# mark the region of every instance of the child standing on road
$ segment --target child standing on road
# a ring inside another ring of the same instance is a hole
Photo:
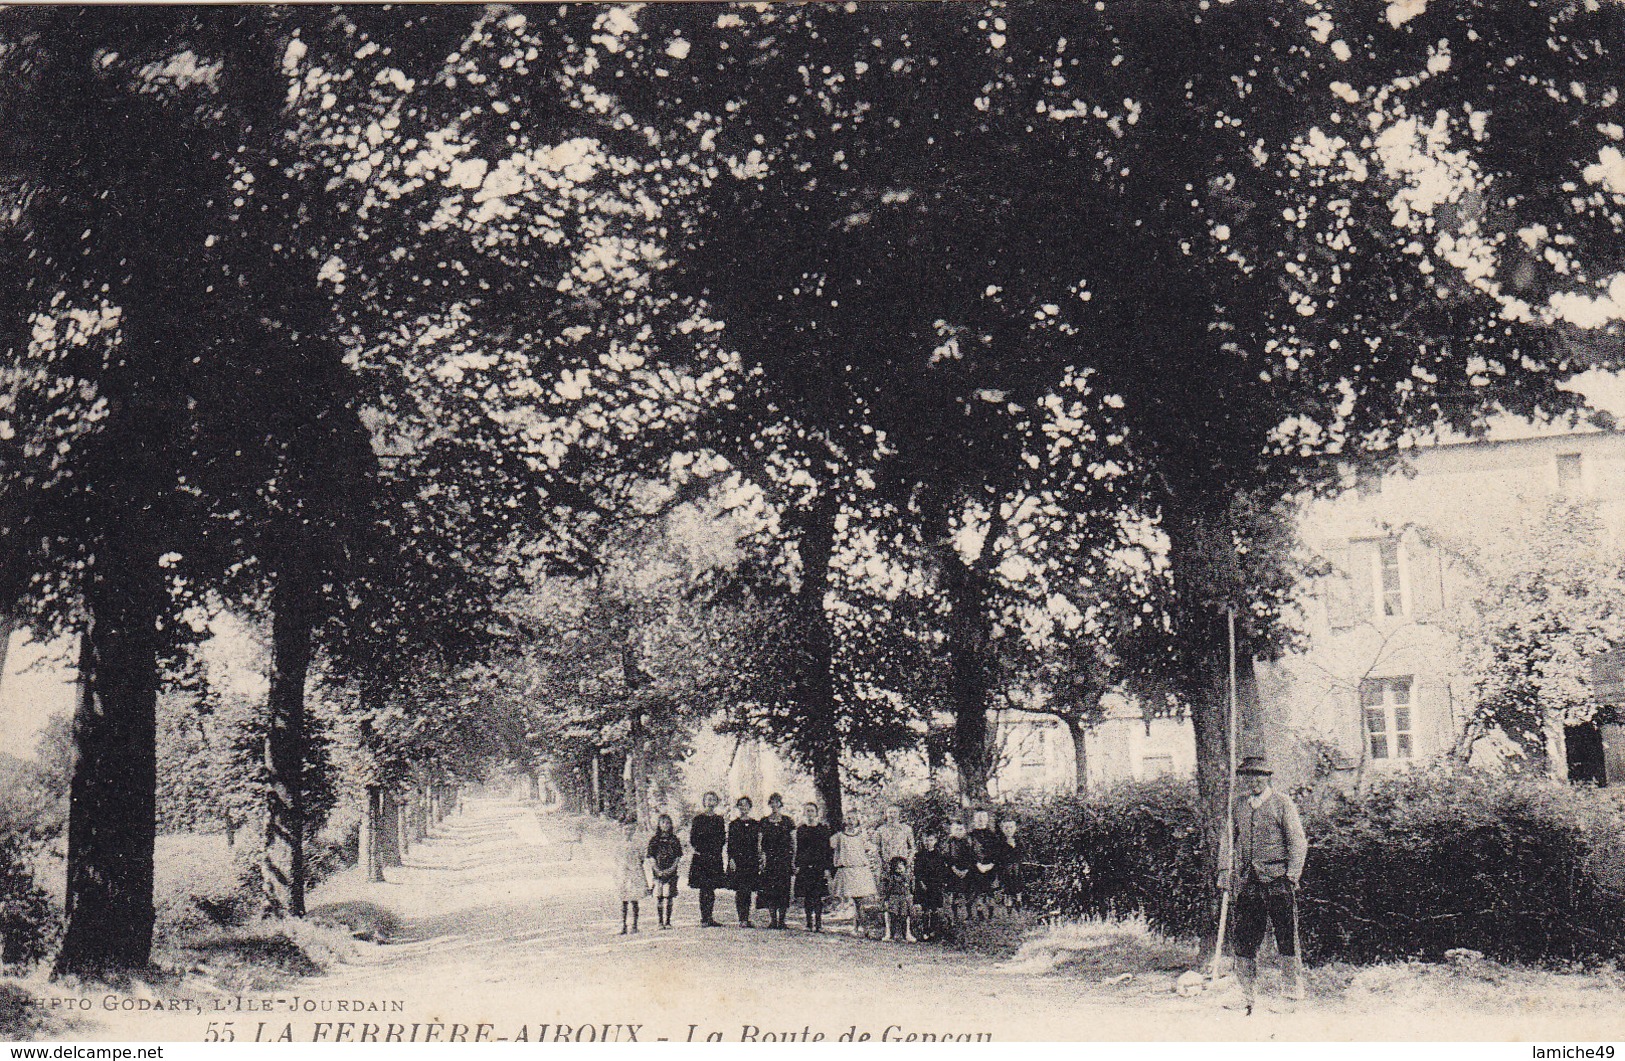
[[[993,888],[997,866],[997,835],[991,827],[991,815],[987,811],[979,809],[974,812],[968,841],[972,857],[972,868],[966,879],[969,910],[968,917],[972,920],[992,921]]]
[[[822,932],[823,901],[829,895],[830,881],[834,868],[830,826],[822,822],[822,816],[817,803],[807,803],[804,809],[804,824],[797,827],[795,836],[796,894],[803,899],[806,926],[809,931]]]
[[[938,938],[942,931],[941,921],[946,889],[950,872],[943,854],[938,848],[939,839],[936,828],[929,828],[921,836],[921,849],[917,852],[915,864],[915,897],[921,911],[922,938],[929,940]]]
[[[957,819],[950,822],[949,835],[943,846],[943,856],[947,869],[945,895],[949,922],[962,925],[969,918],[968,903],[971,885],[970,876],[974,870],[975,856],[963,821]]]
[[[995,850],[997,863],[995,885],[998,896],[1008,915],[1025,907],[1024,843],[1017,838],[1018,824],[1014,818],[1006,817],[999,822],[999,836]]]
[[[884,918],[885,928],[883,941],[891,941],[894,937],[894,923],[901,921],[903,935],[907,942],[917,942],[912,930],[912,881],[908,860],[900,856],[893,856],[884,871],[880,886],[884,905]]]
[[[621,934],[638,933],[639,901],[652,890],[645,868],[645,848],[636,839],[637,819],[626,819],[623,824],[623,838],[617,853],[617,887],[621,902]]]
[[[895,804],[886,806],[884,820],[876,832],[876,841],[880,863],[883,868],[889,866],[892,859],[902,857],[912,867],[916,852],[916,843],[914,833],[910,825],[903,821],[900,807]]]
[[[683,846],[675,833],[673,820],[669,815],[661,814],[658,819],[656,831],[649,841],[646,853],[650,863],[657,908],[657,918],[662,929],[670,929],[674,900],[678,887],[678,871],[683,852]]]
[[[877,892],[869,840],[861,831],[861,821],[856,813],[845,817],[843,831],[834,835],[831,840],[835,870],[834,891],[835,898],[852,900],[854,917],[852,935],[863,935],[862,916],[863,900],[875,896]]]

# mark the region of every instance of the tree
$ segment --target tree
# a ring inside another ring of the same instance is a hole
[[[286,882],[281,904],[297,912],[304,681],[317,602],[347,553],[356,514],[370,513],[363,488],[372,455],[339,349],[328,339],[318,240],[344,205],[300,151],[284,102],[297,54],[298,18],[267,10],[250,19],[177,11],[96,18],[77,12],[11,13],[7,71],[16,105],[8,110],[8,145],[30,145],[5,159],[16,277],[5,308],[12,353],[4,435],[8,444],[6,594],[24,598],[48,621],[71,621],[82,595],[88,616],[93,699],[85,701],[70,857],[70,924],[60,968],[90,973],[145,963],[150,934],[152,737],[157,665],[171,621],[171,592],[233,576],[239,589],[259,577],[274,598],[273,724],[267,742],[278,809],[271,817],[272,870]],[[414,42],[432,45],[443,19]]]
[[[837,504],[899,514],[930,549],[940,588],[955,603],[947,627],[950,678],[943,688],[956,704],[956,756],[969,793],[986,791],[986,716],[995,683],[987,607],[1005,519],[1021,493],[1045,490],[1063,505],[1074,499],[1061,480],[1082,473],[1081,462],[1032,466],[1027,443],[1038,430],[1037,401],[1064,385],[1071,352],[1023,339],[1030,305],[1008,306],[1000,296],[1016,274],[1054,259],[1054,240],[1011,256],[988,243],[1007,226],[1049,224],[1034,212],[1056,200],[1023,156],[1020,194],[1004,195],[978,171],[1014,144],[997,143],[1005,132],[982,118],[981,80],[1002,62],[975,25],[961,18],[914,19],[891,11],[857,13],[806,9],[727,15],[713,33],[654,9],[618,26],[602,60],[606,85],[636,123],[648,122],[688,174],[670,282],[726,325],[725,340],[741,359],[743,384],[716,418],[719,451],[750,472],[767,445],[796,446],[798,471],[818,485],[808,530],[827,526]],[[802,701],[807,726],[839,716],[814,684]],[[942,115],[964,124],[939,137]],[[803,543],[817,556],[822,532]]]
[[[1213,823],[1224,797],[1227,611],[1241,619],[1243,702],[1253,702],[1250,658],[1279,651],[1292,632],[1278,620],[1294,580],[1287,498],[1331,486],[1347,459],[1385,460],[1399,437],[1442,421],[1469,430],[1493,409],[1548,415],[1573,407],[1560,381],[1591,361],[1551,327],[1564,306],[1606,316],[1607,239],[1582,306],[1564,291],[1542,321],[1481,267],[1515,230],[1605,233],[1618,220],[1607,155],[1596,149],[1617,99],[1584,89],[1617,36],[1618,10],[1539,6],[1512,18],[1474,4],[1438,5],[1409,21],[1374,3],[1328,6],[1305,22],[1263,5],[1241,8],[991,6],[948,23],[831,11],[732,15],[719,42],[646,18],[622,36],[648,42],[635,56],[670,100],[652,105],[692,121],[684,149],[718,145],[694,171],[706,193],[676,275],[712,307],[766,379],[785,378],[783,407],[829,393],[828,378],[866,400],[893,390],[903,401],[824,407],[885,434],[899,481],[918,484],[937,527],[952,526],[956,496],[994,522],[1004,513],[1012,430],[1070,360],[1105,406],[1095,456],[1120,464],[1119,497],[1157,522],[1170,563],[1165,634],[1137,663],[1194,704],[1203,786]],[[986,578],[973,567],[946,583],[960,595],[962,702],[975,702],[989,687],[978,608]],[[1478,216],[1490,179],[1516,188],[1517,225]],[[944,400],[897,352],[911,347],[953,367]],[[1509,130],[1532,122],[1558,132],[1537,161]],[[1443,99],[1457,104],[1425,136],[1408,108]],[[1576,48],[1523,54],[1555,26]],[[960,753],[975,756],[974,713],[961,716]],[[1503,120],[1473,118],[1504,91]],[[1508,72],[1507,58],[1541,67],[1539,76]],[[1369,118],[1380,135],[1338,136]],[[1520,283],[1563,284],[1536,267]],[[906,386],[862,386],[865,370]],[[943,453],[946,476],[926,474]],[[803,345],[782,356],[787,334]]]
[[[739,672],[749,670],[750,631],[741,608],[718,607],[691,592],[707,571],[736,561],[732,529],[709,507],[684,505],[649,520],[630,520],[618,530],[614,562],[605,561],[581,576],[549,576],[510,604],[521,638],[498,669],[508,674],[506,698],[520,707],[567,788],[576,770],[600,770],[598,799],[646,822],[671,796],[672,767],[686,755],[697,727],[746,689]],[[617,764],[622,785],[617,798],[607,798],[606,764]]]
[[[1591,503],[1560,501],[1543,507],[1518,506],[1488,534],[1464,536],[1467,522],[1431,531],[1464,567],[1470,589],[1464,604],[1444,624],[1454,635],[1473,705],[1457,744],[1457,754],[1465,759],[1481,739],[1499,732],[1510,741],[1517,756],[1532,769],[1561,776],[1567,765],[1551,758],[1562,726],[1589,723],[1603,710],[1591,685],[1591,660],[1625,640],[1625,598],[1619,577],[1621,558]]]
[[[108,93],[94,119],[125,128],[132,107],[167,125],[138,145],[150,153],[185,144],[207,156],[211,170],[179,154],[147,168],[156,184],[106,191],[92,179],[64,182],[59,215],[49,211],[29,159],[18,164],[31,242],[40,246],[42,230],[61,236],[61,252],[27,259],[46,285],[67,274],[81,216],[100,224],[112,257],[163,254],[170,301],[135,306],[152,317],[152,334],[186,335],[162,316],[186,304],[195,347],[255,353],[265,363],[194,357],[189,407],[209,417],[194,448],[178,442],[171,476],[196,503],[175,521],[195,537],[164,554],[189,564],[194,585],[226,576],[229,596],[270,613],[272,653],[266,754],[270,794],[265,867],[272,905],[297,915],[302,910],[306,685],[317,630],[363,575],[377,522],[402,523],[403,510],[374,502],[373,431],[396,443],[424,422],[394,415],[424,377],[423,351],[400,342],[450,316],[469,320],[469,332],[512,329],[515,293],[582,251],[579,240],[549,252],[560,226],[502,246],[487,227],[435,221],[465,173],[456,166],[458,123],[482,108],[454,91],[446,55],[478,43],[491,16],[446,12],[406,17],[267,11],[243,21],[203,12],[143,23],[115,49],[91,32],[84,55],[68,56],[34,42],[63,80],[56,93],[36,93],[43,115],[86,70]],[[519,430],[510,423],[494,431],[418,435],[410,471],[428,476],[382,495],[385,503],[454,489],[473,504],[451,506],[457,518],[425,522],[452,535],[424,546],[478,558],[456,569],[497,568],[525,518],[551,514],[536,466],[494,442]],[[126,234],[98,214],[98,196],[163,197],[166,179],[191,195],[165,198],[163,206],[185,213],[184,225],[162,228],[162,210],[131,209],[157,226]],[[120,349],[128,346],[132,308],[114,299]],[[488,402],[463,422],[490,427],[502,406]],[[379,351],[401,355],[353,372],[354,360]],[[395,180],[411,165],[429,165],[429,179]],[[129,475],[138,484],[164,480],[151,468]],[[98,260],[83,270],[83,284],[95,285]],[[120,778],[116,787],[150,788],[138,778]],[[24,119],[51,124],[23,108]]]
[[[228,477],[252,443],[220,448],[234,413],[221,394],[252,394],[259,372],[277,367],[218,355],[241,334],[210,232],[209,196],[229,188],[233,158],[208,131],[220,129],[211,106],[222,75],[181,42],[209,39],[210,29],[183,12],[93,18],[83,12],[16,12],[6,16],[7,154],[0,166],[12,212],[6,234],[11,273],[4,309],[8,381],[4,437],[4,593],[50,626],[83,621],[85,690],[74,727],[77,748],[69,836],[68,930],[57,968],[93,975],[146,963],[150,948],[155,718],[159,660],[173,642],[170,599],[189,573],[183,561],[207,572],[213,554],[203,531],[211,500],[195,483],[212,469]]]

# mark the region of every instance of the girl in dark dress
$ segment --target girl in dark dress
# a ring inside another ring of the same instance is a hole
[[[916,853],[915,874],[915,898],[921,909],[922,935],[926,940],[936,939],[943,933],[942,914],[951,874],[946,858],[938,846],[939,840],[936,829],[928,828],[921,836],[921,849]]]
[[[1017,837],[1018,824],[1014,818],[1003,818],[999,824],[999,835],[995,845],[995,851],[997,867],[995,885],[1002,905],[1008,913],[1025,907],[1025,886],[1023,870],[1024,847]]]
[[[722,927],[714,918],[715,890],[727,886],[724,855],[726,828],[724,819],[715,812],[721,798],[714,792],[706,792],[702,798],[703,812],[693,818],[691,829],[690,845],[693,851],[688,878],[689,886],[698,891],[702,927]]]
[[[975,856],[963,820],[952,820],[949,825],[949,835],[943,843],[942,850],[945,865],[948,871],[946,879],[945,898],[949,922],[956,924],[962,924],[969,920],[970,875],[975,871]]]
[[[991,816],[986,810],[976,810],[973,816],[973,825],[968,838],[973,858],[972,870],[966,879],[970,919],[992,921],[993,887],[997,865],[995,851],[998,837],[991,826]]]
[[[658,819],[657,830],[650,840],[647,849],[647,856],[651,863],[659,925],[664,929],[670,929],[675,896],[678,889],[678,871],[684,848],[675,832],[672,820],[669,815],[661,814]]]
[[[833,852],[830,844],[831,828],[822,821],[817,804],[809,803],[804,806],[805,823],[797,827],[795,833],[795,894],[803,900],[807,930],[821,932],[823,905],[829,894],[830,878],[834,871]]]
[[[753,894],[758,886],[761,870],[760,841],[760,822],[750,817],[753,802],[747,797],[741,797],[736,803],[737,816],[728,824],[726,846],[728,866],[728,885],[734,892],[736,909],[740,927],[754,927],[750,917]]]
[[[762,867],[758,885],[757,906],[770,912],[770,929],[784,929],[791,893],[794,868],[795,828],[793,821],[782,813],[783,799],[775,792],[767,801],[771,812],[760,821],[760,846]]]

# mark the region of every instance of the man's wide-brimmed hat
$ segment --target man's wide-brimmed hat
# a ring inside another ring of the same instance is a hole
[[[1271,775],[1272,771],[1265,756],[1258,755],[1244,757],[1236,771],[1240,774]]]

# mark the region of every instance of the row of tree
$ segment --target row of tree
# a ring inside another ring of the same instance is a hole
[[[739,360],[740,386],[676,431],[766,492],[794,635],[781,705],[763,704],[761,727],[799,753],[838,809],[838,754],[876,733],[875,704],[947,708],[954,758],[968,796],[986,791],[988,713],[1026,673],[1090,711],[1102,687],[1125,683],[1156,704],[1171,695],[1194,712],[1202,786],[1217,823],[1225,761],[1226,613],[1240,619],[1243,690],[1252,688],[1249,660],[1277,653],[1294,634],[1281,615],[1302,570],[1291,553],[1294,502],[1340,484],[1349,465],[1390,460],[1407,439],[1443,426],[1473,432],[1492,412],[1561,416],[1577,403],[1562,385],[1577,370],[1616,363],[1613,285],[1622,190],[1617,168],[1618,93],[1606,89],[1621,12],[1604,6],[1326,3],[1307,8],[996,5],[959,19],[821,8],[725,14],[709,25],[671,8],[606,18],[572,76],[633,153],[644,143],[684,219],[664,282],[724,328],[715,345]],[[885,607],[853,603],[865,589],[892,582]],[[610,365],[594,379],[609,396],[620,382]]]
[[[1296,580],[1289,505],[1439,423],[1472,431],[1492,411],[1554,416],[1574,409],[1569,376],[1613,363],[1621,205],[1618,5],[1321,1],[1306,4],[771,8],[13,10],[0,13],[6,348],[0,404],[0,600],[35,626],[84,632],[85,694],[76,718],[64,972],[97,973],[147,962],[151,945],[156,696],[212,612],[256,614],[268,629],[266,880],[276,906],[302,913],[311,665],[345,695],[382,781],[429,762],[525,760],[558,735],[646,757],[713,695],[805,764],[838,817],[843,755],[915,746],[952,758],[967,796],[986,794],[990,711],[1021,689],[1081,720],[1113,684],[1192,710],[1211,822],[1223,798],[1226,612],[1239,616],[1246,663],[1291,639],[1281,613]],[[693,509],[730,512],[746,533],[727,561],[670,563],[667,591],[613,569],[631,534]],[[703,681],[657,673],[648,646],[664,636],[714,657]]]

